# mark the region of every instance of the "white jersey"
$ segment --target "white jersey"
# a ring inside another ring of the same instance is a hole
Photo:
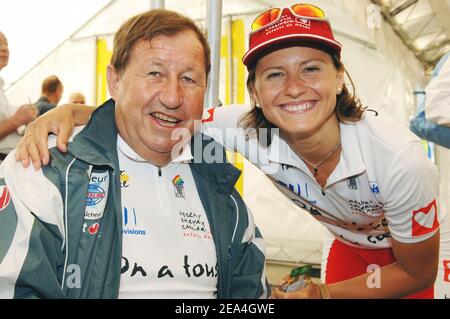
[[[435,234],[439,227],[438,211],[438,175],[435,166],[426,158],[421,141],[407,130],[402,128],[392,119],[373,111],[366,111],[362,120],[349,124],[340,123],[342,150],[339,162],[323,189],[317,182],[305,164],[278,134],[273,135],[271,145],[267,148],[260,145],[255,135],[245,133],[237,124],[242,116],[250,108],[243,106],[230,106],[208,110],[205,114],[203,131],[229,148],[236,150],[257,166],[276,183],[282,191],[301,207],[307,210],[330,230],[336,237],[353,246],[372,249],[391,247],[391,237],[403,243],[414,243],[426,240]]]
[[[137,154],[118,136],[118,153],[121,172],[121,190],[123,214],[123,244],[121,276],[119,298],[197,298],[216,298],[218,268],[215,248],[208,220],[199,196],[188,162],[192,157],[188,146],[180,156],[162,169],[147,162]]]

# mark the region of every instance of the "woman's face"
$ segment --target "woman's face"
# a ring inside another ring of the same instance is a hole
[[[338,92],[343,87],[343,70],[337,70],[330,55],[322,51],[307,47],[289,47],[271,53],[265,56],[258,61],[255,72],[255,81],[252,91],[254,99],[261,107],[266,119],[279,128],[286,137],[297,138],[306,138],[315,134],[324,126],[327,121],[337,121],[334,111]]]

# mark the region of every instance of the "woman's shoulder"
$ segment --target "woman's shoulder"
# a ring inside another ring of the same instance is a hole
[[[228,128],[233,128],[238,126],[240,120],[246,113],[250,111],[251,107],[247,105],[234,104],[236,105],[231,105],[220,107],[209,108],[204,111],[203,117],[202,121],[203,125],[212,126],[224,126]]]
[[[367,109],[364,113],[362,119],[354,124],[360,144],[367,144],[373,147],[380,147],[387,150],[398,151],[406,147],[411,144],[421,143],[419,138],[410,131],[407,123],[404,123],[385,111],[373,109]]]

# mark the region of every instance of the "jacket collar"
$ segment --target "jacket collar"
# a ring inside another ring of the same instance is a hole
[[[241,171],[228,162],[225,150],[223,146],[208,136],[204,135],[201,133],[196,133],[191,141],[191,150],[193,159],[190,164],[192,171],[196,173],[207,180],[221,192],[229,194],[233,191],[235,185],[241,175]],[[203,158],[211,152],[216,160],[212,161],[208,158]],[[219,154],[214,153],[219,151]]]
[[[119,134],[117,137],[117,145],[120,152],[127,157],[133,161],[138,162],[149,162],[144,158],[143,158],[132,149]],[[188,143],[182,150],[181,154],[170,162],[169,164],[188,163],[193,159],[192,152]]]
[[[115,102],[111,99],[110,99],[95,110],[87,124],[79,134],[75,136],[72,143],[69,144],[68,151],[78,158],[88,163],[95,165],[105,165],[114,168],[118,167],[117,144],[117,140],[118,132],[115,120]]]

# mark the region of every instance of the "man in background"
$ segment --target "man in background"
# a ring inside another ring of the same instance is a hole
[[[69,102],[71,104],[81,104],[85,105],[86,104],[86,100],[84,95],[82,93],[78,92],[75,92],[70,95]]]
[[[19,107],[15,107],[10,104],[6,98],[4,91],[4,81],[0,76],[0,162],[4,159],[9,152],[16,147],[21,137],[17,132],[18,128],[29,123],[35,119],[37,115],[37,110],[36,106],[29,104],[23,105]],[[0,70],[7,66],[9,61],[9,51],[7,37],[0,31]]]
[[[61,99],[63,92],[63,86],[61,82],[57,76],[52,75],[48,77],[43,81],[42,86],[42,94],[38,101],[35,103],[39,110],[39,115],[43,114],[57,106],[57,105]]]

